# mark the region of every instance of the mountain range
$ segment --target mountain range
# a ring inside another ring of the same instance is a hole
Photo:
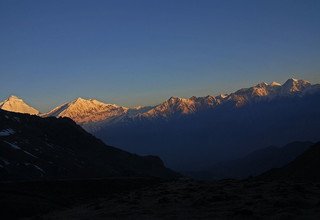
[[[130,108],[105,103],[92,99],[86,99],[80,98],[57,107],[47,113],[41,114],[36,110],[26,104],[18,98],[13,96],[0,104],[0,108],[11,111],[33,114],[37,114],[43,117],[69,117],[84,128],[107,143],[128,151],[144,155],[149,154],[160,155],[169,166],[179,170],[186,170],[197,167],[201,169],[212,166],[218,162],[232,159],[270,145],[282,145],[296,140],[305,141],[319,141],[320,135],[316,131],[320,129],[320,84],[312,85],[309,81],[294,79],[289,79],[284,83],[260,83],[252,87],[241,89],[233,93],[214,96],[184,98],[172,97],[157,106]]]
[[[113,119],[120,118],[124,120],[139,118],[169,118],[175,115],[184,115],[194,113],[206,109],[214,108],[227,102],[232,102],[236,107],[240,107],[251,102],[263,99],[273,99],[279,97],[290,96],[296,94],[303,95],[313,93],[319,91],[320,85],[318,84],[313,85],[309,82],[305,80],[292,79],[287,80],[282,86],[280,83],[274,82],[268,84],[263,82],[249,88],[242,89],[230,94],[221,94],[217,96],[193,97],[188,98],[172,97],[160,104],[155,106],[141,106],[130,108],[113,104],[109,104],[93,99],[85,99],[80,97],[70,102],[65,103],[53,109],[46,113],[42,113],[29,105],[20,98],[13,95],[0,103],[0,109],[15,112],[37,115],[44,117],[67,117],[82,125],[92,124],[100,122],[109,122]]]

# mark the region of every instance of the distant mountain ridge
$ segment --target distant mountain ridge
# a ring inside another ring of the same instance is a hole
[[[70,102],[65,103],[57,107],[46,113],[41,114],[42,117],[68,117],[81,125],[92,125],[86,127],[93,127],[96,122],[100,127],[102,122],[107,123],[116,120],[129,120],[153,118],[169,118],[172,116],[191,114],[201,110],[212,109],[222,104],[229,103],[233,103],[236,107],[240,107],[250,102],[256,101],[264,98],[271,99],[282,96],[301,95],[308,93],[312,93],[320,90],[320,84],[313,85],[309,82],[305,80],[290,78],[282,85],[276,82],[268,83],[261,83],[249,88],[244,88],[230,94],[223,94],[216,96],[194,97],[188,98],[172,97],[160,104],[152,107],[146,106],[131,108],[106,103],[93,99],[85,99],[80,97]],[[21,99],[15,96],[11,96],[5,101],[0,103],[0,109],[22,113],[35,114],[37,115],[41,113],[34,108],[28,105]]]
[[[263,147],[274,145],[282,145],[295,141],[319,141],[320,135],[315,131],[320,130],[320,85],[311,83],[305,80],[295,79],[289,79],[282,84],[275,82],[269,83],[260,83],[252,87],[240,89],[233,93],[214,96],[184,98],[172,97],[156,106],[148,107],[128,108],[111,104],[107,104],[96,100],[79,98],[71,102],[62,105],[45,114],[41,114],[42,117],[69,117],[90,132],[107,143],[121,148],[127,151],[144,155],[152,154],[161,156],[169,167],[183,171],[196,166],[201,169],[211,166],[220,161],[231,160]]]
[[[235,107],[240,107],[251,102],[253,102],[265,99],[273,99],[279,97],[298,95],[302,96],[307,93],[312,93],[320,90],[319,84],[312,85],[311,83],[305,80],[295,79],[292,78],[287,80],[283,85],[277,82],[273,82],[269,84],[265,83],[260,83],[252,87],[242,89],[230,94],[223,94],[216,96],[194,97],[188,98],[172,97],[160,104],[153,107],[144,107],[140,108],[140,111],[135,111],[137,108],[129,108],[100,102],[96,100],[79,98],[76,100],[56,108],[43,116],[69,117],[86,128],[93,127],[96,122],[98,127],[101,127],[101,123],[106,124],[121,121],[128,121],[144,119],[150,119],[157,118],[168,119],[175,116],[192,114],[204,110],[213,109],[222,104],[231,103],[235,105]],[[78,104],[84,109],[90,109],[86,112],[77,107],[72,108],[80,100],[83,102]],[[63,107],[63,111],[56,115],[57,110]]]
[[[252,87],[248,88],[241,89],[233,93],[229,94],[222,94],[214,97],[209,95],[205,97],[193,97],[186,99],[187,98],[172,97],[164,102],[156,106],[149,111],[137,116],[146,118],[153,117],[168,117],[174,115],[178,113],[182,114],[188,114],[203,110],[210,109],[214,108],[222,104],[227,103],[233,103],[236,107],[240,107],[250,102],[257,101],[264,98],[271,99],[283,96],[299,95],[303,95],[308,92],[314,92],[315,89],[320,91],[319,84],[313,85],[309,82],[305,80],[291,79],[288,80],[282,85],[276,82],[273,82],[269,84],[265,83],[260,83]]]
[[[243,156],[255,150],[272,145],[280,146],[295,141],[310,141],[315,142],[320,139],[320,134],[316,131],[320,130],[320,88],[318,84],[314,85],[304,80],[289,79],[281,86],[277,83],[261,83],[253,87],[242,89],[228,95],[212,96],[185,99],[174,97],[146,112],[132,117],[123,117],[115,123],[106,124],[92,133],[108,143],[119,146],[123,149],[141,154],[153,154],[160,155],[171,167],[181,171],[191,168],[203,169],[220,161],[227,160],[232,160],[239,156]]]

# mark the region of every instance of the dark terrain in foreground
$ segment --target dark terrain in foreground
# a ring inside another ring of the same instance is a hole
[[[263,218],[288,219],[320,219],[320,142],[310,147],[290,163],[281,168],[271,170],[257,177],[244,180],[234,180],[230,179],[211,182],[204,182],[183,178],[177,173],[166,168],[161,159],[155,156],[140,156],[123,151],[105,144],[88,133],[69,119],[43,118],[32,116],[0,111],[0,180],[0,219],[18,219],[22,218],[37,219],[240,219],[259,219]]]
[[[189,180],[182,180],[167,182],[152,187],[136,190],[124,195],[118,195],[114,198],[104,198],[98,203],[92,204],[88,203],[84,205],[68,210],[49,214],[45,218],[58,219],[64,218],[69,219],[87,218],[94,219],[112,218],[119,219],[235,219],[309,219],[320,219],[320,143],[318,142],[310,147],[293,161],[281,168],[271,170],[257,177],[244,180],[224,180],[213,182],[204,182]]]
[[[101,179],[79,180],[34,181],[12,182],[0,182],[0,219],[16,219],[26,217],[36,217],[55,210],[69,209],[75,206],[90,202],[94,202],[102,198],[113,198],[115,194],[124,194],[137,189],[148,186],[149,187],[162,183],[165,180],[157,178],[135,178],[109,178]]]
[[[261,181],[256,179],[238,180],[224,180],[211,182],[197,181],[189,179],[181,179],[173,181],[162,181],[158,179],[138,178],[112,178],[114,179],[93,180],[34,182],[8,183],[1,183],[0,200],[1,212],[0,219],[15,219],[19,218],[36,219],[271,219],[320,219],[320,183],[285,181]]]
[[[25,217],[33,219],[320,219],[320,172],[318,172],[320,160],[320,144],[316,143],[293,161],[282,168],[271,170],[257,177],[240,180],[227,179],[218,181],[200,181],[184,178],[165,180],[157,178],[117,178],[82,180],[73,180],[0,183],[0,207],[5,211],[1,212],[2,217],[10,216],[10,219]]]
[[[235,179],[244,179],[255,176],[259,175],[271,169],[276,168],[280,168],[286,165],[291,162],[308,149],[311,145],[315,144],[311,142],[303,142],[295,141],[281,147],[271,146],[254,151],[243,157],[234,160],[221,162],[216,164],[215,165],[204,170],[200,171],[182,172],[186,175],[196,179],[205,180]]]
[[[136,190],[123,194],[118,194],[113,197],[108,197],[81,205],[68,210],[54,212],[44,216],[45,219],[240,219],[258,219],[262,218],[285,219],[293,219],[297,218],[310,219],[319,219],[320,215],[320,184],[310,183],[280,182],[275,181],[267,182],[252,180],[239,181],[233,180],[225,180],[213,182],[202,182],[190,180],[181,180],[177,181],[164,183],[151,187]]]

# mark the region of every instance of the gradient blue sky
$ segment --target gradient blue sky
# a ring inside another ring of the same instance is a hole
[[[156,104],[172,96],[188,97],[193,95],[200,96],[229,92],[242,87],[247,87],[262,81],[278,81],[282,82],[291,77],[303,78],[315,83],[320,82],[320,0],[208,0],[181,1],[167,0],[131,0],[99,1],[89,0],[85,1],[75,0],[60,1],[30,0],[26,1],[0,0],[0,99],[4,99],[11,94],[16,94],[42,111],[46,111],[52,107],[78,97],[96,98],[111,103],[128,106]]]

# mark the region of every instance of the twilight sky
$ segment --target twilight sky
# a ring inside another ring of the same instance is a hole
[[[245,87],[264,81],[268,82],[277,81],[282,82],[291,77],[306,79],[314,83],[320,83],[320,0],[314,0],[193,0],[119,0],[109,1],[100,0],[36,1],[0,0],[0,101],[12,94],[18,95],[43,112],[63,102],[72,100],[77,97],[94,98],[107,102],[128,106],[156,104],[172,96],[189,97],[193,95],[200,96],[231,92],[238,88]]]

